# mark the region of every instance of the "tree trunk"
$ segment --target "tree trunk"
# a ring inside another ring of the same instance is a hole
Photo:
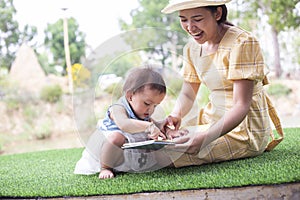
[[[68,81],[69,85],[69,90],[70,94],[73,94],[73,86],[72,69],[70,55],[69,45],[68,30],[68,19],[65,17],[63,20],[64,39],[65,56],[67,68]]]
[[[276,78],[279,78],[281,76],[282,72],[280,61],[280,54],[278,38],[278,33],[274,27],[272,27],[271,33],[273,42],[274,52],[274,60],[275,74]]]

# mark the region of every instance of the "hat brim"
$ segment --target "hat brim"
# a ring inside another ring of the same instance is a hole
[[[231,1],[231,0],[216,1],[208,0],[207,1],[199,2],[192,1],[188,1],[177,3],[171,4],[173,3],[171,3],[165,7],[165,8],[161,10],[162,13],[167,14],[174,13],[172,12],[183,10],[195,8],[199,7],[212,6],[223,5]]]

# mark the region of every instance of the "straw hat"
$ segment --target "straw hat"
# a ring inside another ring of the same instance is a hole
[[[222,5],[231,1],[232,0],[169,0],[169,4],[160,12],[167,14],[177,11],[182,10],[194,8],[208,6],[213,6]]]

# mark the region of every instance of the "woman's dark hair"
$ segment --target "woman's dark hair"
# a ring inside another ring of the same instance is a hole
[[[160,73],[156,71],[152,68],[149,66],[145,67],[136,67],[130,70],[129,74],[128,74],[124,84],[123,87],[123,92],[131,91],[132,93],[143,91],[144,87],[149,85],[150,89],[158,90],[161,93],[166,93],[166,85],[164,80]]]
[[[213,6],[206,6],[205,8],[212,12],[212,13],[216,13],[217,12],[217,8],[220,7],[222,8],[222,15],[219,21],[218,20],[218,24],[224,24],[232,26],[234,26],[233,24],[227,21],[228,10],[227,9],[226,5],[224,4],[225,5]]]

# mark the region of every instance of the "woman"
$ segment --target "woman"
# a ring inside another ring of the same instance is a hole
[[[199,87],[203,83],[210,91],[210,102],[199,112],[197,130],[185,136],[174,139],[176,145],[172,151],[168,151],[176,168],[177,167],[201,164],[255,156],[272,149],[283,139],[283,134],[279,119],[263,87],[267,83],[266,70],[261,50],[258,42],[251,33],[245,31],[227,22],[227,11],[226,4],[231,0],[170,0],[170,2],[161,12],[166,13],[178,12],[181,26],[193,39],[184,47],[184,61],[183,72],[184,82],[176,104],[172,113],[167,119],[169,125],[174,125],[176,130],[180,127],[182,118],[187,115],[195,101]],[[270,120],[271,118],[280,136],[280,139],[274,139],[271,126]],[[210,127],[200,132],[203,125]],[[268,144],[270,134],[272,138],[272,142]]]

